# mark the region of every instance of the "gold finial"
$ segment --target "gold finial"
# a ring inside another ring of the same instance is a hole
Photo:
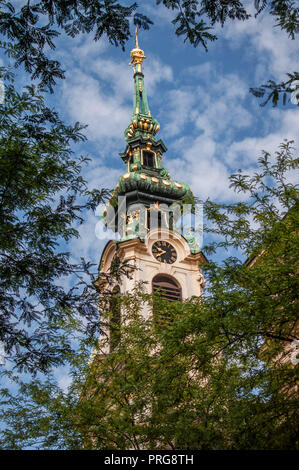
[[[139,48],[138,41],[138,26],[136,26],[135,35],[135,43],[136,47],[131,51],[131,57],[132,59],[129,65],[134,65],[138,64],[142,65],[143,60],[146,58],[146,57],[143,50]]]
[[[135,33],[135,40],[136,48],[139,49],[138,40],[138,26],[136,26]]]

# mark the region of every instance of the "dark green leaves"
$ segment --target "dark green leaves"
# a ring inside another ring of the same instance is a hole
[[[193,17],[193,15],[187,17],[182,13],[180,13],[173,22],[176,26],[178,24],[176,31],[177,36],[185,35],[184,43],[188,40],[194,47],[197,47],[200,42],[207,52],[207,40],[213,41],[217,39],[217,37],[208,32],[211,28],[206,26],[206,24],[202,21],[197,23]]]
[[[59,1],[45,1],[26,3],[19,10],[14,8],[9,2],[1,1],[0,26],[0,33],[10,41],[10,45],[1,43],[7,54],[14,58],[16,66],[24,65],[25,70],[30,74],[33,79],[38,79],[41,85],[46,87],[52,92],[57,79],[64,78],[64,72],[59,62],[50,58],[46,48],[55,49],[55,40],[60,34],[59,29],[65,31],[69,36],[73,37],[79,34],[93,32],[95,40],[99,40],[105,34],[112,45],[124,47],[125,43],[130,37],[130,29],[129,20],[137,8],[138,4],[134,3],[130,6],[123,6],[115,0],[97,1],[76,0],[71,2]],[[144,15],[138,13],[134,17],[134,22],[140,27],[147,29],[152,22]],[[45,26],[44,20],[49,21]],[[53,29],[55,25],[58,29]]]
[[[48,49],[55,49],[55,40],[62,30],[74,38],[77,34],[93,33],[94,40],[98,40],[105,35],[112,45],[124,48],[126,43],[131,36],[129,19],[133,18],[133,23],[141,28],[148,29],[153,22],[141,11],[137,11],[137,2],[128,6],[114,0],[75,0],[70,2],[46,0],[32,3],[26,3],[18,9],[14,8],[9,2],[0,1],[1,10],[0,19],[0,32],[9,42],[1,41],[0,45],[10,57],[14,59],[16,66],[23,65],[32,78],[40,81],[41,85],[46,87],[52,92],[57,79],[64,78],[64,71],[59,62],[51,58],[48,53]],[[172,22],[176,28],[175,33],[195,47],[201,45],[207,50],[209,41],[215,41],[217,36],[211,32],[213,25],[220,23],[223,27],[227,20],[244,21],[250,17],[240,0],[219,0],[215,1],[205,0],[156,0],[156,4],[163,4],[165,8],[175,11],[176,15]],[[286,31],[293,40],[298,30],[298,9],[294,1],[286,0],[263,1],[255,0],[257,15],[267,11],[276,18],[277,26]],[[275,101],[277,92],[273,93]]]
[[[285,82],[277,83],[272,80],[270,80],[265,84],[257,88],[250,88],[251,93],[258,98],[262,98],[266,95],[266,100],[261,103],[260,106],[265,106],[268,102],[272,102],[273,107],[277,107],[280,98],[284,105],[291,100],[291,95],[294,91],[293,83],[299,79],[299,72],[294,72],[292,73],[286,73],[289,79]],[[299,106],[299,99],[298,104]]]
[[[276,26],[279,26],[281,29],[286,31],[291,39],[295,39],[295,35],[299,32],[299,11],[298,2],[291,0],[272,0],[270,3],[270,14],[274,16],[276,21]]]
[[[70,255],[60,245],[79,235],[75,226],[83,222],[82,214],[85,209],[94,208],[104,197],[107,191],[89,192],[80,172],[87,159],[81,157],[74,159],[70,145],[85,139],[82,132],[84,127],[77,123],[73,126],[65,125],[56,113],[45,105],[43,95],[32,86],[28,87],[21,93],[17,93],[13,86],[8,84],[6,88],[5,104],[1,105],[0,152],[0,319],[1,326],[0,339],[4,342],[6,358],[20,369],[32,372],[47,371],[51,366],[63,363],[70,346],[57,326],[63,319],[79,313],[82,305],[88,305],[82,314],[97,323],[96,294],[94,289],[77,289],[75,279],[79,280],[90,272],[90,266],[70,261]],[[74,286],[71,290],[63,288],[63,282],[72,277]]]
[[[241,20],[243,21],[249,19],[250,17],[243,5],[243,2],[236,0],[220,1],[206,0],[201,1],[202,8],[201,13],[206,14],[211,21],[212,25],[218,22],[223,26],[225,22],[229,19],[234,20]]]
[[[148,17],[140,13],[135,13],[134,16],[134,24],[140,28],[142,28],[148,30],[150,26],[148,26],[154,24]]]

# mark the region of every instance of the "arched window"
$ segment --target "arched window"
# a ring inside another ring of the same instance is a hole
[[[112,295],[110,301],[110,309],[111,313],[110,322],[110,352],[117,347],[120,341],[120,337],[121,315],[121,311],[118,296],[120,292],[119,286],[116,286],[113,290]]]
[[[163,274],[158,274],[153,278],[152,283],[152,287],[153,293],[157,291],[161,293],[162,297],[170,301],[182,301],[182,295],[181,288],[178,282],[171,277]]]

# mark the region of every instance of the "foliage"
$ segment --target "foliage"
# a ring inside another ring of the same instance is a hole
[[[276,107],[281,97],[284,106],[287,102],[288,95],[295,91],[292,87],[295,81],[298,81],[299,77],[299,72],[294,72],[292,73],[287,73],[288,80],[278,84],[272,80],[270,80],[265,84],[257,88],[250,88],[250,92],[255,96],[259,98],[263,98],[266,94],[266,100],[259,105],[263,107],[271,100],[273,107]],[[297,103],[299,106],[299,99]]]
[[[9,56],[15,59],[16,66],[23,64],[27,72],[31,74],[32,79],[40,79],[42,86],[47,86],[51,92],[56,79],[64,77],[64,73],[58,61],[50,58],[50,54],[44,51],[55,49],[55,40],[60,34],[57,29],[65,31],[67,35],[74,37],[80,33],[89,33],[94,30],[94,39],[98,40],[103,34],[107,34],[110,44],[123,46],[130,36],[129,20],[138,5],[135,3],[128,7],[122,5],[113,0],[76,0],[69,2],[61,0],[44,0],[36,2],[25,2],[18,11],[10,2],[0,0],[0,32],[10,43],[0,42],[0,46],[4,47]],[[147,28],[151,21],[142,14],[134,13],[134,24]]]
[[[54,446],[55,449],[76,449],[81,448],[82,444],[81,437],[74,427],[73,412],[77,405],[79,397],[75,391],[66,395],[58,386],[51,376],[41,380],[36,378],[33,383],[22,383],[19,378],[8,372],[5,378],[19,390],[17,394],[12,396],[8,389],[2,389],[2,394],[1,405],[9,406],[4,412],[5,416],[5,420],[8,426],[3,432],[3,439],[1,445],[1,449],[12,448],[16,450],[23,450],[24,441],[26,441],[26,447],[37,449],[41,448],[50,449]],[[10,425],[15,428],[14,430],[15,434],[11,432]]]
[[[283,30],[287,32],[290,39],[294,40],[299,30],[299,10],[298,5],[296,8],[296,2],[292,0],[274,0],[270,1],[264,0],[255,0],[255,6],[258,14],[266,8],[267,4],[270,4],[270,14],[275,18],[276,22],[275,26],[279,26]],[[270,80],[265,84],[257,88],[251,88],[250,91],[253,95],[259,98],[263,98],[266,94],[267,97],[265,101],[261,103],[262,108],[270,101],[272,101],[273,107],[276,107],[281,97],[284,106],[286,103],[288,94],[292,94],[292,88],[289,88],[295,80],[298,79],[299,74],[297,71],[292,73],[287,73],[289,80],[277,84],[274,80]]]
[[[25,2],[17,9],[8,1],[0,1],[0,46],[17,67],[22,65],[33,80],[38,80],[38,87],[28,86],[18,94],[11,81],[11,74],[2,67],[1,72],[7,83],[5,104],[1,105],[0,145],[0,294],[1,326],[0,341],[4,342],[6,355],[19,369],[33,373],[46,371],[69,360],[73,369],[73,381],[68,392],[61,391],[51,376],[25,384],[8,373],[8,380],[15,380],[19,390],[17,396],[3,388],[3,419],[9,426],[3,431],[2,448],[23,448],[27,446],[74,449],[79,447],[116,448],[292,448],[296,447],[295,380],[296,369],[285,361],[285,344],[291,344],[297,334],[297,257],[298,189],[287,182],[287,173],[296,166],[290,142],[283,144],[273,164],[267,152],[260,160],[261,172],[250,177],[240,173],[231,177],[232,187],[251,196],[249,202],[230,205],[216,205],[209,201],[205,204],[206,217],[211,223],[205,231],[222,237],[221,241],[205,248],[211,252],[220,247],[240,249],[249,256],[247,264],[231,256],[221,265],[211,262],[206,265],[206,274],[209,284],[204,305],[199,299],[173,305],[170,313],[168,304],[158,297],[154,301],[154,311],[159,310],[162,323],[136,314],[140,305],[154,300],[139,291],[133,296],[112,296],[101,287],[103,302],[100,323],[96,306],[97,294],[88,262],[74,263],[64,249],[65,243],[79,234],[75,227],[82,222],[83,210],[95,207],[107,194],[106,190],[89,192],[81,175],[86,158],[73,158],[72,145],[84,140],[81,124],[65,125],[56,113],[44,104],[44,90],[52,91],[56,80],[64,77],[63,67],[54,57],[55,42],[62,31],[71,37],[93,32],[95,41],[106,35],[112,45],[124,47],[130,36],[130,18],[138,26],[147,29],[153,22],[137,10],[137,3],[128,6],[114,0],[77,0],[69,2],[41,0],[36,2]],[[195,47],[202,45],[207,51],[208,43],[217,39],[211,29],[218,23],[224,26],[227,20],[246,21],[249,17],[242,1],[155,0],[175,13],[173,21],[176,34]],[[121,344],[107,356],[95,356],[94,366],[86,367],[92,341],[109,319],[111,302],[120,302],[126,317],[125,328],[120,328]],[[298,9],[292,0],[255,0],[256,16],[266,11],[274,17],[277,25],[293,39],[298,31]],[[281,95],[285,104],[292,83],[299,75],[296,71],[280,84],[270,81],[251,92],[276,106]],[[117,257],[111,271],[104,280],[108,285],[128,271]],[[74,340],[82,334],[86,342],[74,353]],[[62,287],[70,281],[73,286],[70,290]]]
[[[248,196],[247,201],[228,205],[217,205],[208,200],[205,205],[206,217],[209,221],[206,230],[223,238],[206,248],[211,252],[221,247],[236,248],[249,255],[247,262],[230,256],[222,263],[210,262],[204,267],[208,285],[204,299],[196,298],[170,304],[157,293],[153,296],[143,293],[142,285],[134,292],[124,295],[103,290],[100,299],[102,334],[87,365],[91,342],[82,346],[72,358],[73,381],[67,393],[40,382],[19,389],[17,399],[6,390],[2,390],[3,419],[8,425],[2,435],[2,448],[11,449],[32,445],[44,448],[153,449],[296,449],[298,431],[296,385],[298,367],[291,364],[288,346],[298,337],[297,310],[298,274],[298,188],[289,182],[299,160],[293,157],[292,142],[284,142],[274,158],[265,151],[259,161],[260,171],[250,176],[239,173],[231,177],[231,185]],[[117,303],[122,313],[122,323],[112,325],[120,334],[121,341],[108,353],[105,329],[110,323]],[[34,415],[39,406],[39,416]]]
[[[67,2],[60,0],[41,0],[36,2],[24,2],[18,10],[9,1],[0,1],[0,33],[3,37],[0,45],[10,57],[14,59],[16,67],[22,64],[33,79],[39,79],[42,86],[46,86],[51,92],[57,79],[64,78],[64,72],[59,62],[51,58],[60,32],[64,32],[69,36],[74,37],[79,34],[93,32],[94,40],[99,40],[104,34],[112,45],[124,47],[131,35],[130,30],[130,19],[133,18],[133,23],[147,30],[153,22],[141,12],[136,11],[138,6],[136,2],[128,6],[114,0],[74,0]],[[155,0],[157,5],[162,4],[166,8],[172,10],[176,15],[172,22],[176,27],[175,31],[176,35],[181,36],[194,47],[201,45],[207,50],[207,41],[215,41],[218,37],[211,32],[214,25],[220,23],[223,27],[227,20],[238,21],[247,21],[250,17],[242,1],[238,0]],[[286,31],[292,40],[298,31],[298,8],[293,0],[254,0],[256,16],[266,11],[275,18],[277,26]]]
[[[270,14],[274,16],[277,22],[275,25],[286,31],[291,39],[295,39],[295,34],[298,33],[299,27],[299,6],[296,7],[296,1],[292,0],[272,0],[270,3]],[[261,3],[261,0],[255,0],[258,5]],[[267,1],[263,0],[263,8]]]
[[[19,94],[11,83],[6,88],[5,104],[0,105],[0,216],[1,222],[0,245],[0,297],[1,325],[0,340],[4,342],[6,356],[20,368],[34,373],[38,370],[46,371],[51,365],[61,363],[70,346],[60,333],[59,322],[65,317],[70,317],[75,313],[90,319],[97,315],[96,304],[93,300],[97,294],[84,286],[89,279],[83,276],[90,271],[90,265],[84,262],[78,263],[72,262],[64,243],[79,235],[75,225],[82,223],[82,210],[94,208],[106,196],[107,190],[89,192],[80,172],[86,161],[83,157],[73,158],[71,145],[84,140],[83,127],[77,123],[73,126],[65,125],[56,113],[45,105],[43,95],[33,86],[28,86]],[[73,280],[73,289],[64,288],[71,280]]]

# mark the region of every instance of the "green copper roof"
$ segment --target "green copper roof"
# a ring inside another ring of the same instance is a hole
[[[138,44],[137,31],[136,32],[136,47],[131,52],[132,62],[129,64],[133,66],[134,76],[133,114],[132,115],[131,122],[125,131],[125,137],[128,142],[133,137],[146,135],[153,138],[160,128],[160,126],[157,120],[151,116],[144,82],[144,76],[142,70],[142,63],[145,58],[144,51],[139,48]]]
[[[152,204],[157,209],[161,203],[169,207],[175,202],[179,202],[194,205],[194,197],[190,187],[186,184],[171,180],[168,170],[162,165],[162,155],[167,149],[162,140],[155,137],[160,128],[158,121],[151,116],[144,81],[144,76],[142,70],[142,63],[145,58],[144,51],[138,47],[138,40],[136,31],[136,46],[131,52],[134,82],[133,109],[131,122],[125,131],[125,138],[127,143],[125,151],[120,155],[128,170],[119,179],[118,183],[101,217],[107,219],[106,226],[117,231],[119,226],[114,224],[114,218],[106,217],[110,209],[114,208],[116,220],[127,220],[121,236],[122,240],[139,236],[141,232],[145,235],[148,227],[145,223],[144,217],[139,210],[134,211],[140,215],[128,215],[136,203],[141,203],[145,211],[151,211]],[[200,249],[192,236],[188,241],[192,253]],[[125,207],[117,206],[124,204],[117,197],[126,195]]]
[[[172,181],[162,176],[151,176],[141,172],[130,172],[121,176],[110,200],[110,203],[116,208],[117,203],[117,196],[136,190],[153,195],[164,196],[173,200],[180,200],[186,197],[190,198],[190,201],[193,198],[193,194],[188,185],[184,183],[179,183],[175,181]]]

